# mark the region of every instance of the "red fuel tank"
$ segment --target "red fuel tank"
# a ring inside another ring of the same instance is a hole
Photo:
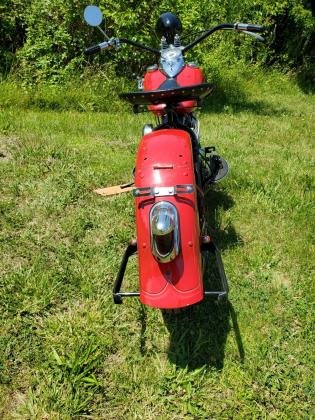
[[[204,83],[204,76],[202,70],[198,66],[191,64],[186,64],[181,71],[175,78],[177,84],[182,87],[186,86],[190,86],[199,84]],[[165,75],[160,69],[156,68],[152,68],[152,70],[148,70],[144,77],[144,81],[143,85],[145,91],[149,90],[153,90],[162,89],[162,85],[168,79]],[[183,113],[192,112],[197,105],[196,101],[192,100],[193,101],[184,101],[179,103],[176,110]],[[166,104],[159,104],[157,105],[149,105],[148,109],[157,115],[162,115]]]
[[[201,262],[200,243],[199,221],[196,189],[193,193],[170,195],[158,197],[144,196],[135,198],[140,288],[140,298],[141,302],[150,306],[161,308],[178,308],[191,305],[203,299],[202,266]],[[173,129],[155,131],[144,136],[141,141],[137,158],[135,182],[136,188],[151,187],[170,187],[186,184],[196,185],[192,155],[191,141],[188,133],[182,130]],[[160,201],[167,201],[176,207],[179,218],[180,251],[173,261],[165,263],[157,262],[151,251],[150,218],[150,211],[153,205]]]

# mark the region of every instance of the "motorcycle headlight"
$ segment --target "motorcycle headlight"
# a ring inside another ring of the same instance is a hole
[[[182,48],[178,47],[171,46],[161,52],[160,65],[165,73],[170,77],[172,78],[174,77],[180,72],[184,65],[184,60],[181,49]]]

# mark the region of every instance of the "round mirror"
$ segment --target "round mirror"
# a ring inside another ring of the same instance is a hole
[[[91,26],[99,26],[102,21],[103,17],[101,10],[96,6],[92,5],[88,6],[87,6],[84,11],[84,18],[88,25],[89,24]]]

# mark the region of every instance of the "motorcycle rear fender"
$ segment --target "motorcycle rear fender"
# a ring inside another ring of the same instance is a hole
[[[137,188],[148,187],[173,187],[177,185],[190,184],[194,186],[194,193],[171,195],[160,197],[147,196],[137,197],[135,201],[140,289],[140,298],[141,302],[150,306],[161,308],[178,308],[191,305],[203,299],[202,268],[201,263],[199,223],[195,177],[191,142],[189,134],[185,131],[176,129],[161,129],[145,135],[140,142],[136,165],[135,184]],[[159,263],[151,253],[150,225],[149,216],[152,206],[159,201],[168,201],[176,207],[179,216],[180,248],[179,255],[172,261],[168,263]]]

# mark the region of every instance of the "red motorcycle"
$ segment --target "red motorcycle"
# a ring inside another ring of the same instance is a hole
[[[140,296],[141,303],[154,307],[166,309],[183,308],[201,301],[206,296],[213,296],[219,299],[227,298],[228,286],[220,252],[210,236],[205,217],[204,196],[207,189],[227,175],[228,169],[227,162],[215,152],[215,147],[201,147],[199,140],[199,123],[193,112],[210,93],[214,86],[205,82],[202,70],[195,63],[185,63],[184,54],[217,30],[232,30],[249,34],[262,41],[262,37],[256,33],[264,30],[263,26],[242,23],[222,24],[205,31],[188,45],[182,46],[180,41],[181,23],[178,17],[171,13],[164,13],[159,17],[156,27],[156,32],[161,39],[160,49],[155,49],[125,38],[108,38],[99,26],[102,20],[101,11],[95,6],[87,6],[84,14],[86,22],[100,29],[106,38],[104,42],[86,49],[85,54],[93,54],[107,48],[118,48],[124,43],[152,53],[159,57],[158,64],[149,67],[138,87],[138,91],[120,94],[120,97],[132,103],[135,113],[145,110],[151,111],[157,117],[157,124],[154,128],[150,123],[144,126],[136,160],[134,186],[137,240],[130,241],[124,254],[113,290],[114,303],[122,303],[123,297]],[[138,257],[140,292],[130,292],[120,291],[129,257],[137,253]],[[220,290],[205,291],[203,285],[204,267],[207,251],[214,253],[220,278]]]

